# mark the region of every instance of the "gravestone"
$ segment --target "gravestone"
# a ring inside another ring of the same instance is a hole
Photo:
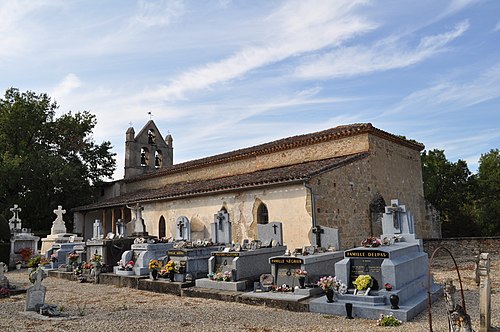
[[[317,225],[317,226],[312,228],[311,233],[310,239],[310,243],[315,243],[317,247],[322,247],[327,248],[332,247],[336,249],[340,248],[339,237],[339,233],[337,228],[326,227]]]
[[[131,225],[130,230],[133,233],[129,234],[134,237],[148,236],[143,218],[142,217],[142,211],[145,209],[138,203],[132,206],[126,205],[127,208],[131,210],[132,214],[132,219],[129,224]],[[127,231],[129,231],[129,227],[127,225]]]
[[[211,234],[213,243],[226,244],[231,244],[232,240],[232,225],[229,219],[229,214],[225,211],[221,210],[216,214],[214,216],[214,223],[211,224]]]
[[[265,224],[257,224],[258,239],[262,242],[262,247],[269,247],[273,242],[280,246],[284,245],[283,244],[283,230],[281,222],[272,222]]]
[[[272,269],[273,275],[277,286],[280,286],[284,284],[290,287],[298,286],[298,279],[294,275],[294,270],[302,269],[302,265],[304,264],[304,259],[295,257],[274,257],[269,260],[269,262],[273,268]]]
[[[20,231],[21,231],[22,227],[21,223],[21,219],[19,217],[19,212],[23,211],[21,210],[23,209],[19,208],[17,204],[14,204],[14,207],[9,209],[13,214],[13,215],[9,220],[9,226],[12,234],[13,233]]]
[[[21,219],[19,217],[19,213],[23,210],[16,205],[18,204],[14,204],[14,207],[9,209],[13,214],[12,218],[9,219],[9,226],[11,230],[11,234],[10,241],[11,242],[9,260],[9,266],[14,267],[16,262],[22,259],[21,255],[17,254],[19,250],[24,248],[28,248],[32,250],[34,255],[38,255],[38,243],[40,239],[39,237],[34,235],[30,230],[22,227]]]
[[[122,238],[124,237],[126,233],[125,226],[121,219],[118,219],[116,223],[116,234],[118,238]]]
[[[42,239],[41,254],[44,255],[51,249],[54,243],[66,243],[70,242],[70,238],[74,242],[79,242],[83,241],[83,237],[78,237],[76,234],[68,233],[62,216],[66,213],[66,210],[62,209],[62,206],[57,206],[59,207],[52,212],[56,214],[56,218],[53,222],[51,229],[51,233],[47,237]]]
[[[405,205],[400,205],[399,200],[393,199],[390,206],[386,206],[382,219],[382,228],[383,234],[381,235],[381,239],[387,238],[388,239],[394,238],[395,236],[400,237],[403,241],[416,243],[422,247],[423,244],[421,239],[416,239],[415,234],[414,219],[412,215]]]
[[[176,233],[175,236],[174,240],[177,241],[185,241],[190,242],[191,240],[191,234],[190,223],[187,217],[182,216],[178,218],[175,224]]]
[[[40,307],[42,307],[45,303],[46,286],[40,285],[44,277],[44,272],[40,267],[35,270],[35,276],[34,285],[27,289],[26,302],[25,311],[38,311]]]
[[[382,221],[383,233],[382,238],[388,240],[386,245],[368,245],[344,251],[344,259],[335,264],[335,276],[348,285],[348,293],[339,296],[339,301],[332,303],[326,303],[324,297],[310,301],[310,311],[315,312],[338,315],[345,315],[345,303],[353,303],[353,316],[371,319],[377,319],[381,314],[388,315],[392,313],[399,320],[408,321],[427,308],[428,255],[424,252],[421,240],[415,238],[413,220],[407,207],[399,204],[398,200],[392,200],[390,206],[386,207]],[[353,282],[359,275],[370,275],[374,283],[368,292],[361,292],[361,296],[356,294]],[[442,287],[432,282],[430,286],[431,301],[435,301],[442,293]],[[399,309],[391,309],[390,298],[393,294],[399,298]],[[393,285],[391,290],[383,289],[386,283]]]

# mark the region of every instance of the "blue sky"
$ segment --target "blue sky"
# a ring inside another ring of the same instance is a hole
[[[148,111],[164,136],[169,133],[174,137],[174,163],[196,159],[290,136],[318,131],[344,124],[370,122],[378,128],[422,142],[429,149],[444,149],[448,160],[464,159],[475,172],[480,155],[500,146],[500,1],[460,0],[378,1],[334,0],[270,1],[266,0],[160,1],[132,1],[0,0],[0,89],[4,91],[12,86],[24,91],[46,92],[61,105],[57,114],[87,110],[97,115],[98,123],[93,135],[96,142],[111,141],[117,154],[118,169],[114,178],[122,177],[125,133],[131,122],[137,133],[149,119]]]

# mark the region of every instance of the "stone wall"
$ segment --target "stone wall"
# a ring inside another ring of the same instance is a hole
[[[500,237],[473,237],[469,238],[456,238],[434,239],[423,239],[424,247],[424,251],[430,255],[439,247],[444,247],[451,251],[454,257],[464,257],[473,255],[477,255],[483,252],[490,253],[496,255],[500,254]],[[438,256],[443,256],[448,255],[443,249],[436,254]]]

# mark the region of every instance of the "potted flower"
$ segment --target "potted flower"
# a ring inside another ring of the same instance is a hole
[[[28,262],[34,253],[34,250],[31,248],[26,248],[28,247],[19,249],[18,254],[20,254],[22,258],[22,261],[26,263]]]
[[[306,270],[298,269],[294,271],[294,276],[298,278],[300,286],[301,289],[305,288],[305,279],[307,275],[307,271]]]
[[[329,276],[321,277],[317,284],[320,288],[321,287],[326,294],[328,303],[332,303],[336,297],[340,294],[342,295],[346,293],[347,289],[347,285],[343,283],[336,277]]]
[[[39,266],[43,266],[44,267],[50,264],[51,263],[49,259],[50,258],[44,257],[40,257],[39,264]]]
[[[178,267],[176,262],[172,260],[169,260],[165,265],[164,270],[165,268],[165,273],[169,276],[170,280],[170,281],[174,281],[175,272],[179,271],[178,270]]]
[[[354,295],[358,294],[361,295],[368,295],[373,283],[373,278],[369,275],[359,275],[352,284],[355,286],[355,291]]]
[[[158,271],[161,267],[161,263],[157,260],[155,259],[151,259],[149,262],[148,267],[151,271],[151,276],[153,280],[157,280],[158,278]]]
[[[80,256],[75,252],[73,252],[68,255],[68,260],[70,266],[75,267]]]
[[[386,283],[385,282],[384,287],[387,291],[391,291],[393,287],[392,284],[388,283]]]

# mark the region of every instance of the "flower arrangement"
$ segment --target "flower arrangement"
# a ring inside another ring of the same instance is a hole
[[[49,264],[50,262],[50,260],[48,258],[44,257],[40,257],[39,265],[44,266]]]
[[[392,313],[388,315],[385,315],[381,314],[379,319],[377,321],[377,325],[380,326],[400,326],[402,323],[402,321],[395,318]]]
[[[281,286],[277,286],[273,285],[272,291],[277,292],[290,292],[294,290],[286,284],[282,284]]]
[[[24,262],[28,262],[34,253],[34,250],[31,248],[27,248],[27,247],[25,248],[21,248],[17,253],[21,255],[22,259]]]
[[[165,266],[165,271],[166,269],[167,273],[174,273],[178,271],[178,267],[175,261],[171,260],[169,260]]]
[[[386,283],[385,282],[384,287],[387,291],[391,291],[393,287],[392,284],[388,283]]]
[[[298,269],[294,271],[294,276],[298,277],[298,278],[307,276],[308,272],[306,270]]]
[[[27,267],[32,268],[36,268],[40,263],[42,257],[38,255],[30,258],[27,264]]]
[[[374,237],[368,237],[368,238],[364,240],[361,242],[361,246],[366,247],[378,247],[383,243],[380,241],[381,240]]]
[[[118,264],[118,269],[124,271],[122,270],[128,271],[132,271],[135,264],[134,261],[132,261],[124,262],[120,260],[117,264]]]
[[[231,272],[229,271],[224,271],[226,272],[211,273],[207,275],[210,280],[217,281],[231,281]]]
[[[57,260],[57,256],[58,258],[57,253],[52,253],[50,257],[50,261],[52,262],[56,262],[58,259]]]
[[[79,259],[80,255],[74,252],[73,252],[68,255],[68,259],[70,263],[74,263]]]
[[[101,263],[102,259],[102,255],[96,254],[94,254],[91,259],[91,261],[97,263]]]
[[[355,280],[353,283],[353,284],[359,292],[360,291],[365,290],[371,287],[373,280],[371,276],[369,275],[359,275]]]
[[[148,268],[151,270],[157,270],[161,268],[162,267],[160,262],[158,260],[154,259],[153,259],[149,261]]]
[[[92,269],[94,267],[93,264],[86,262],[82,262],[81,268],[85,270],[87,269],[88,270]]]
[[[336,277],[328,276],[323,276],[325,277],[321,277],[317,284],[320,287],[326,292],[330,289],[339,294],[345,294],[347,291],[347,285],[343,283]]]

